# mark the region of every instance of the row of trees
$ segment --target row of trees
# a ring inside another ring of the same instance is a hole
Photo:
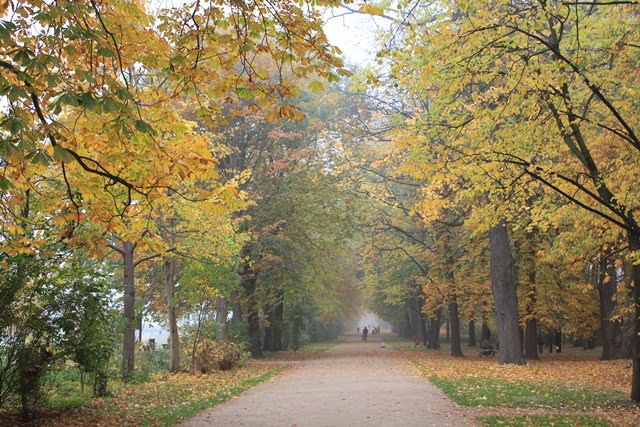
[[[327,112],[311,108],[312,94],[347,72],[325,39],[318,10],[284,1],[228,2],[193,1],[171,9],[151,10],[141,1],[120,0],[46,1],[0,2],[0,194],[2,282],[0,292],[3,315],[0,324],[0,404],[20,395],[26,418],[40,389],[40,382],[48,367],[74,360],[82,370],[96,372],[96,394],[106,393],[107,364],[114,350],[122,353],[122,380],[129,381],[136,367],[136,327],[142,315],[160,317],[170,330],[171,372],[186,368],[184,354],[194,354],[204,338],[227,339],[227,318],[245,325],[252,354],[298,346],[305,334],[320,338],[339,333],[337,319],[347,314],[356,296],[351,240],[353,201],[339,193],[332,171],[334,140],[322,131]],[[189,352],[181,343],[180,330],[192,324]],[[216,331],[209,327],[211,318],[217,321]],[[332,6],[335,1],[313,3]]]
[[[391,141],[364,146],[360,170],[369,175],[358,189],[379,199],[385,207],[370,225],[368,282],[376,301],[404,306],[426,319],[438,319],[445,308],[451,324],[453,355],[462,355],[458,336],[460,313],[469,321],[485,320],[494,310],[502,363],[524,363],[520,333],[524,329],[526,358],[537,358],[535,341],[540,329],[563,330],[589,340],[600,330],[604,358],[632,357],[632,399],[640,401],[640,281],[637,177],[639,105],[638,63],[640,59],[637,2],[500,1],[494,3],[398,1],[393,10],[373,9],[396,23],[384,39],[376,64],[365,69],[355,88],[364,92],[383,119],[377,119],[377,130]]]

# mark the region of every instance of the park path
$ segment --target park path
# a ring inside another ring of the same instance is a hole
[[[179,424],[180,427],[258,426],[262,427],[381,426],[426,426],[455,427],[476,426],[473,420],[464,417],[459,408],[424,378],[420,376],[399,352],[381,346],[381,337],[371,337],[368,343],[360,342],[357,336],[346,336],[344,341],[311,359],[298,363],[289,371],[253,388],[239,396]]]

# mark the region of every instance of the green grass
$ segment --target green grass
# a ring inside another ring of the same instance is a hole
[[[177,422],[193,417],[198,413],[236,396],[282,371],[282,369],[275,369],[257,377],[242,381],[239,385],[218,393],[215,397],[191,401],[187,404],[180,402],[173,404],[169,403],[165,406],[156,407],[152,417],[141,416],[138,421],[140,426],[174,426]],[[174,390],[169,390],[168,398],[176,391]],[[167,402],[171,401],[167,398]]]
[[[184,373],[173,375],[167,374],[154,376],[149,382],[120,388],[113,397],[92,399],[81,396],[70,397],[58,395],[49,401],[49,406],[39,413],[37,425],[52,427],[105,426],[113,426],[117,425],[158,427],[163,426],[173,426],[178,422],[191,417],[204,410],[236,396],[248,389],[282,372],[287,367],[246,367],[223,372],[217,371],[209,375],[191,375]],[[15,411],[0,412],[0,425],[19,425],[19,413]]]
[[[67,409],[72,408],[79,407],[83,405],[88,402],[88,398],[80,395],[70,397],[58,397],[50,398],[48,402],[48,407],[55,409]]]
[[[579,427],[611,427],[611,425],[596,418],[586,416],[564,415],[555,415],[553,416],[522,416],[506,417],[502,416],[480,417],[478,420],[488,427]]]
[[[463,406],[479,406],[546,407],[557,408],[572,407],[587,408],[601,406],[625,397],[621,392],[573,386],[564,383],[544,382],[535,382],[519,380],[508,380],[493,378],[480,378],[452,379],[434,376],[429,379],[448,396]]]

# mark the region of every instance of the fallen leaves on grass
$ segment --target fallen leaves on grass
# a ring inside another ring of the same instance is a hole
[[[480,421],[488,427],[495,427],[499,426],[510,427],[597,427],[610,427],[610,424],[604,422],[598,419],[592,417],[578,416],[518,416],[516,417],[503,416],[499,417],[481,417]]]
[[[476,357],[454,358],[446,355],[427,353],[409,353],[408,355],[426,376],[432,375],[459,378],[473,378],[492,377],[508,379],[513,377],[520,380],[549,381],[562,381],[601,388],[615,389],[628,392],[631,372],[629,362],[625,360],[603,361],[588,360],[584,361],[575,360],[565,361],[528,361],[526,365],[499,365],[496,360]]]
[[[158,375],[149,382],[120,389],[114,397],[94,400],[89,404],[69,410],[48,412],[40,415],[38,419],[28,426],[47,427],[75,427],[85,426],[100,427],[123,426],[172,426],[178,421],[188,418],[205,409],[235,396],[250,387],[282,371],[283,367],[275,367],[251,365],[243,368],[226,371],[217,371],[208,375],[191,375],[186,373]],[[17,418],[0,418],[0,423],[17,423]]]
[[[430,378],[440,378],[443,384],[457,382],[460,389],[468,387],[469,405],[484,405],[482,397],[500,402],[498,410],[505,415],[521,412],[524,416],[537,410],[530,407],[546,408],[551,407],[568,409],[550,410],[571,414],[587,415],[602,419],[615,426],[628,427],[640,427],[640,406],[633,404],[628,398],[631,371],[627,360],[605,361],[597,361],[591,354],[581,360],[579,352],[565,354],[552,360],[528,361],[526,365],[498,365],[497,360],[477,357],[454,358],[440,353],[417,351],[406,351],[405,355],[413,362],[421,375]],[[525,399],[508,401],[509,393],[516,393],[518,388],[526,388],[533,394]],[[485,409],[477,407],[467,410],[475,416],[483,415]],[[496,408],[486,410],[488,416]]]

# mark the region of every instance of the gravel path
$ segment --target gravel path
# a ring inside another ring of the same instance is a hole
[[[380,338],[375,337],[366,343],[360,342],[354,335],[316,357],[298,364],[287,372],[242,394],[239,398],[233,399],[206,411],[178,425],[182,427],[247,426],[301,427],[340,426],[429,426],[454,427],[477,426],[472,420],[465,418],[458,407],[425,379],[419,376],[401,354],[381,345]]]

